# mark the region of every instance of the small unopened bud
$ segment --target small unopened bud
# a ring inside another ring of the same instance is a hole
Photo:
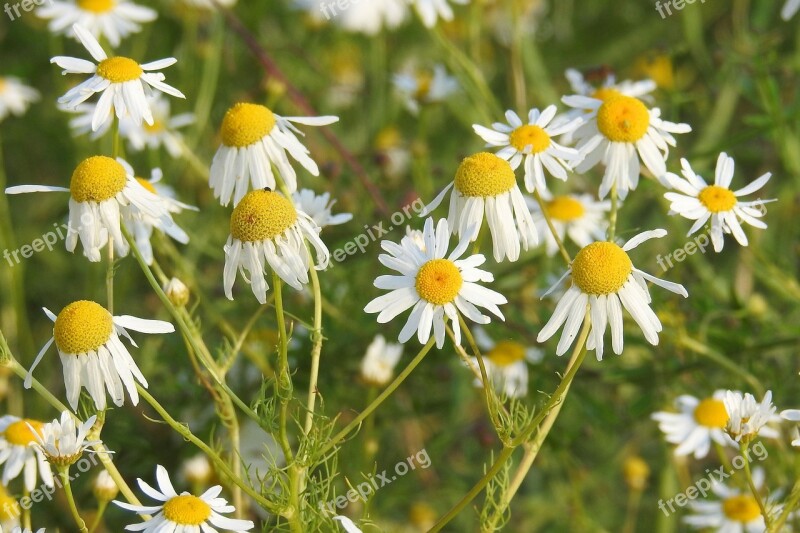
[[[648,465],[641,457],[635,456],[630,456],[625,461],[623,465],[623,474],[625,482],[631,490],[640,491],[646,487],[647,481],[650,474],[650,469]]]
[[[184,462],[182,467],[184,475],[187,481],[192,484],[203,485],[209,484],[213,475],[213,469],[206,455],[202,454],[198,454]]]
[[[177,307],[184,307],[189,302],[190,292],[187,286],[182,281],[174,277],[165,284],[163,289],[170,302]]]
[[[93,493],[96,499],[101,502],[108,502],[116,498],[119,492],[119,488],[107,470],[103,469],[95,479],[93,485]]]

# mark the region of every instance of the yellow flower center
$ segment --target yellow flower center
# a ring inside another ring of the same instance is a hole
[[[416,277],[416,289],[421,298],[436,305],[443,305],[451,302],[456,298],[463,283],[463,279],[459,270],[452,261],[444,259],[437,259],[426,262],[419,270]]]
[[[124,189],[126,182],[126,172],[124,167],[114,159],[104,156],[93,156],[82,161],[76,168],[71,177],[70,190],[72,198],[77,202],[101,202],[113,198]]]
[[[221,135],[222,141],[225,146],[241,148],[253,144],[269,134],[277,122],[271,110],[264,106],[250,103],[237,103],[227,111],[221,126]]]
[[[200,498],[192,495],[181,495],[169,499],[163,506],[163,514],[165,518],[179,525],[194,526],[198,526],[206,521],[211,515],[211,507],[204,501]]]
[[[499,341],[492,350],[490,350],[487,356],[495,365],[504,367],[525,359],[525,347],[519,343],[511,341]]]
[[[510,144],[519,151],[523,152],[527,146],[531,146],[531,153],[539,153],[544,151],[550,146],[551,142],[550,136],[540,126],[530,125],[524,125],[515,129],[510,135]]]
[[[234,209],[231,217],[230,226],[231,236],[243,242],[252,242],[272,239],[282,234],[297,221],[297,213],[291,202],[279,193],[266,190],[256,190],[248,193]]]
[[[616,89],[607,87],[603,87],[598,89],[591,94],[591,98],[597,99],[605,102],[609,99],[613,97],[624,96]]]
[[[78,355],[95,350],[107,342],[111,337],[113,330],[112,315],[104,308],[95,302],[83,300],[71,303],[62,310],[57,317],[54,327],[54,337],[57,348],[61,353]]]
[[[729,420],[729,416],[723,402],[713,398],[708,398],[701,401],[694,410],[694,417],[696,422],[703,426],[713,428],[724,428]]]
[[[595,242],[581,249],[575,257],[572,264],[572,280],[582,292],[591,295],[605,295],[617,292],[626,282],[632,271],[633,265],[627,253],[617,244],[610,242]]]
[[[150,192],[157,195],[157,192],[153,184],[149,181],[142,178],[137,177],[136,180],[140,185]]]
[[[27,419],[24,419],[11,423],[4,432],[4,437],[9,444],[17,446],[27,446],[37,441],[36,436],[29,426],[33,427],[37,435],[41,436],[44,423],[38,421]]]
[[[5,88],[7,84],[7,83],[3,77],[0,77],[0,92],[2,92]]]
[[[433,77],[432,73],[428,72],[421,72],[416,75],[417,87],[414,97],[417,101],[421,101],[426,98],[430,91],[432,85]]]
[[[14,521],[18,521],[21,515],[21,509],[16,499],[8,495],[3,488],[1,496],[0,497],[0,522]]]
[[[613,142],[633,143],[641,139],[646,133],[650,123],[649,112],[644,104],[636,98],[621,95],[607,98],[598,110],[597,121],[598,129],[604,136]]]
[[[486,152],[482,152],[465,158],[458,167],[455,178],[455,188],[463,195],[473,197],[494,197],[511,190],[516,184],[514,172],[509,163],[496,155]]]
[[[736,205],[737,200],[733,192],[728,189],[716,185],[706,186],[699,194],[698,199],[707,209],[713,213],[717,213],[731,210]]]
[[[100,62],[97,68],[97,74],[113,83],[122,83],[137,80],[143,73],[141,66],[135,61],[129,58],[123,57],[111,57]]]
[[[558,196],[551,201],[547,202],[545,207],[547,214],[552,218],[564,222],[569,222],[580,218],[585,214],[585,209],[582,203],[575,199],[569,196]]]
[[[726,499],[723,503],[723,511],[726,517],[736,522],[747,523],[759,517],[761,513],[758,504],[752,495],[737,495]]]
[[[77,0],[77,4],[80,9],[87,11],[91,11],[95,13],[104,13],[109,11],[113,8],[115,4],[115,0]]]
[[[142,125],[145,131],[150,134],[157,134],[162,132],[166,129],[163,121],[159,120],[154,120],[153,124],[151,125],[144,122]]]

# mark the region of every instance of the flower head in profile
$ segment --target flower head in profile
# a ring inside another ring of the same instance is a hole
[[[742,222],[746,222],[755,228],[764,229],[768,226],[759,219],[765,215],[764,204],[772,200],[740,201],[740,197],[753,193],[763,188],[771,177],[771,173],[766,173],[739,190],[733,191],[730,187],[734,172],[734,159],[721,152],[717,161],[714,184],[709,186],[704,179],[694,172],[686,159],[681,160],[683,178],[671,173],[667,173],[666,180],[670,186],[679,192],[665,192],[665,198],[671,202],[671,212],[695,221],[687,235],[691,235],[696,232],[710,220],[711,224],[710,234],[714,250],[719,253],[723,248],[724,242],[723,233],[731,233],[740,245],[747,246],[748,240],[742,228]]]
[[[499,147],[498,156],[509,161],[512,168],[516,169],[524,162],[525,185],[529,192],[537,191],[543,194],[547,189],[545,178],[545,168],[552,177],[565,181],[571,168],[580,160],[581,156],[577,150],[557,144],[553,137],[574,132],[582,123],[582,118],[577,117],[570,121],[563,121],[559,124],[551,124],[556,114],[557,107],[552,105],[541,111],[535,108],[529,111],[526,124],[513,110],[505,111],[508,124],[494,123],[491,129],[477,124],[473,125],[474,131],[491,146]]]
[[[21,116],[26,112],[30,104],[38,100],[40,96],[38,91],[33,88],[26,85],[18,78],[10,76],[0,76],[0,123],[9,115]]]
[[[156,72],[177,63],[176,58],[167,58],[148,63],[141,64],[130,58],[119,56],[109,57],[92,34],[86,29],[77,24],[72,27],[76,36],[98,64],[82,59],[64,56],[53,57],[50,61],[64,69],[64,74],[92,74],[89,79],[71,89],[58,99],[59,103],[69,108],[74,108],[87,100],[96,93],[101,93],[95,109],[91,126],[92,130],[96,130],[109,120],[112,108],[119,119],[128,118],[138,124],[145,122],[151,126],[155,123],[145,92],[154,89],[179,98],[185,98],[182,92],[163,82],[165,75]]]
[[[268,188],[272,190],[278,189],[272,167],[276,167],[284,184],[290,193],[297,189],[296,173],[289,160],[287,153],[314,176],[320,175],[318,167],[296,135],[303,135],[292,123],[310,126],[324,126],[338,121],[338,117],[332,116],[310,117],[283,117],[275,114],[265,106],[249,103],[237,103],[226,112],[220,131],[222,144],[213,158],[210,173],[210,185],[223,206],[227,206],[233,198],[233,204],[238,204],[248,191]]]
[[[544,236],[546,247],[546,252],[550,257],[558,251],[558,245],[548,225],[544,214],[546,213],[560,239],[564,242],[567,237],[580,247],[584,247],[595,241],[604,239],[608,225],[605,214],[610,210],[610,201],[597,201],[591,194],[570,194],[553,196],[548,193],[542,195],[544,203],[544,213],[541,208],[538,202],[525,198],[530,208],[537,233]]]
[[[432,71],[411,69],[393,75],[392,82],[408,110],[413,114],[417,114],[422,106],[439,102],[446,100],[449,96],[459,91],[459,84],[456,78],[449,75],[443,65],[436,64]]]
[[[434,27],[439,19],[446,21],[452,21],[454,17],[454,13],[450,3],[464,5],[468,4],[470,0],[411,0],[413,3],[420,18],[425,26],[429,28]]]
[[[481,349],[487,376],[495,388],[509,398],[521,398],[526,396],[528,391],[528,365],[540,362],[543,357],[543,352],[535,347],[526,346],[518,342],[509,340],[494,341],[481,327],[474,327],[473,332],[477,345]],[[469,359],[473,368],[478,368],[478,361],[474,357]],[[479,387],[483,385],[482,381],[476,377],[474,385]]]
[[[184,141],[179,129],[194,123],[195,118],[193,113],[184,113],[176,115],[171,115],[171,106],[169,100],[156,93],[148,98],[148,103],[151,109],[153,117],[153,124],[139,123],[129,119],[120,121],[120,133],[128,142],[132,150],[138,152],[145,149],[156,150],[163,146],[172,158],[179,158],[184,152]]]
[[[403,350],[403,345],[392,343],[387,343],[383,335],[378,334],[367,348],[365,355],[361,362],[361,376],[367,383],[377,386],[383,386],[389,383],[392,377],[394,369],[402,356]]]
[[[398,244],[387,240],[381,241],[381,247],[388,253],[379,255],[380,263],[400,274],[379,276],[373,284],[378,288],[392,291],[372,300],[365,308],[366,313],[379,313],[377,319],[378,323],[386,323],[408,309],[413,309],[399,335],[399,341],[404,344],[416,333],[420,343],[424,344],[429,341],[432,328],[438,349],[444,345],[446,324],[448,319],[453,330],[455,342],[460,344],[461,334],[458,313],[479,324],[490,323],[490,318],[479,311],[477,307],[483,307],[502,320],[505,320],[498,305],[508,303],[504,296],[477,283],[493,281],[492,273],[476,268],[485,262],[485,256],[478,254],[461,259],[469,245],[469,239],[463,237],[453,251],[448,254],[450,231],[446,220],[440,219],[436,227],[430,217],[425,223],[423,233],[424,249],[419,248],[410,238]]]
[[[98,440],[88,442],[86,439],[96,420],[96,416],[91,416],[84,422],[77,425],[74,416],[68,411],[63,411],[60,418],[53,421],[42,428],[41,433],[36,434],[36,442],[50,464],[59,467],[71,465],[78,461],[84,452],[93,446],[102,442]]]
[[[115,405],[122,406],[124,402],[124,393],[126,389],[133,405],[137,405],[139,397],[134,378],[146,388],[147,382],[125,346],[120,339],[120,335],[125,337],[136,347],[127,329],[145,333],[160,334],[175,332],[171,323],[154,320],[146,320],[126,315],[114,317],[103,307],[93,301],[81,300],[67,305],[57,316],[44,307],[44,312],[54,323],[53,337],[43,346],[31,367],[25,380],[25,388],[31,388],[33,370],[40,362],[51,345],[55,342],[63,368],[67,399],[72,409],[77,409],[81,387],[85,387],[92,398],[97,409],[102,410],[106,408],[106,388]]]
[[[720,499],[716,500],[697,501],[691,500],[689,506],[693,513],[683,518],[683,522],[694,529],[706,531],[714,531],[718,533],[763,533],[766,529],[765,522],[760,510],[758,502],[749,490],[742,491],[728,486],[720,481],[714,480],[711,487],[712,493]],[[752,476],[754,484],[757,490],[763,490],[765,478],[763,469],[754,467]],[[779,512],[780,506],[773,506],[771,512]]]
[[[166,469],[162,465],[157,465],[156,474],[158,485],[158,491],[141,479],[137,480],[142,491],[151,498],[157,500],[157,504],[148,506],[134,505],[114,500],[114,504],[122,508],[140,514],[153,514],[153,518],[145,522],[130,525],[125,528],[146,533],[206,532],[217,531],[213,528],[234,533],[248,532],[255,527],[253,521],[230,518],[222,515],[234,512],[235,508],[219,496],[223,488],[218,485],[209,489],[200,496],[194,496],[188,492],[176,493]]]
[[[2,485],[7,487],[10,481],[23,474],[24,486],[28,492],[33,491],[36,486],[37,472],[43,483],[48,487],[54,487],[51,468],[36,441],[43,433],[46,423],[36,420],[24,419],[11,415],[0,416],[0,462],[3,466]]]
[[[125,0],[51,0],[35,11],[39,17],[50,21],[48,27],[50,31],[59,34],[75,37],[69,30],[73,25],[78,24],[89,32],[97,39],[106,38],[111,46],[118,47],[124,37],[142,30],[140,24],[150,22],[157,18],[157,12],[151,9]]]
[[[312,218],[297,208],[282,194],[266,189],[249,192],[234,209],[230,221],[230,235],[225,247],[224,288],[227,298],[233,299],[232,290],[238,270],[250,284],[253,292],[260,303],[265,304],[268,287],[265,277],[267,265],[287,284],[298,290],[309,282],[308,272],[310,268],[321,270],[327,267],[330,257],[328,249],[318,236],[319,230]],[[311,255],[306,246],[306,240],[315,249],[318,264],[314,265]]]
[[[419,216],[426,216],[440,204],[452,186],[447,222],[453,233],[472,242],[477,239],[485,216],[492,238],[494,259],[499,262],[506,258],[513,262],[519,258],[521,248],[525,250],[538,243],[538,238],[533,220],[520,190],[513,170],[508,162],[492,153],[483,152],[465,158],[459,166],[454,179],[422,212]]]
[[[610,325],[613,352],[621,354],[623,347],[623,329],[622,308],[624,307],[639,326],[650,344],[658,345],[658,334],[662,329],[661,322],[650,307],[651,299],[647,285],[648,281],[688,298],[688,294],[682,285],[662,280],[636,268],[627,253],[646,240],[663,237],[668,233],[664,229],[641,232],[621,246],[613,242],[599,241],[582,248],[574,258],[570,267],[555,286],[569,276],[572,284],[560,299],[550,319],[537,336],[539,343],[549,339],[564,324],[564,329],[556,351],[558,355],[564,354],[573,342],[587,314],[591,317],[591,328],[586,344],[587,350],[595,350],[598,361],[602,359],[604,348],[604,335],[606,324]]]
[[[737,442],[748,443],[759,435],[775,438],[779,435],[774,429],[767,427],[768,423],[781,420],[776,414],[776,407],[771,403],[772,392],[768,390],[760,404],[752,394],[729,390],[725,392],[724,405],[729,415],[729,419],[725,429],[729,436]]]
[[[340,213],[333,215],[332,210],[336,200],[330,200],[330,193],[325,192],[317,196],[313,190],[307,189],[302,189],[292,194],[292,199],[296,208],[310,216],[320,229],[329,226],[343,224],[350,221],[354,216],[350,213]]]

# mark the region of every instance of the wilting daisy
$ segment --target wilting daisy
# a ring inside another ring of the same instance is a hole
[[[37,471],[43,483],[48,487],[54,487],[52,472],[50,466],[41,450],[37,444],[37,437],[41,435],[46,424],[36,420],[24,419],[11,415],[0,416],[0,464],[4,465],[2,477],[2,484],[6,486],[21,473],[23,473],[25,489],[29,492],[36,488]]]
[[[608,224],[605,217],[605,213],[610,210],[610,201],[596,201],[592,195],[588,194],[579,195],[575,194],[552,196],[548,194],[543,194],[545,210],[557,234],[563,242],[567,236],[576,244],[581,247],[585,247],[595,241],[604,239]],[[539,204],[531,199],[526,199],[531,211],[537,233],[544,236],[547,254],[551,256],[557,252],[558,245],[549,227]]]
[[[424,70],[410,70],[393,75],[392,82],[410,112],[417,114],[422,105],[444,101],[448,97],[459,90],[459,84],[456,78],[448,75],[443,65],[437,64],[432,71]]]
[[[429,28],[435,26],[439,18],[445,21],[449,21],[453,20],[454,16],[453,10],[449,2],[464,5],[469,3],[469,0],[440,0],[412,0],[418,14],[424,25]]]
[[[292,200],[296,208],[310,216],[320,229],[327,226],[344,224],[352,219],[353,215],[349,213],[344,213],[332,214],[332,209],[337,200],[330,200],[330,193],[325,192],[317,196],[314,191],[309,189],[302,189],[292,194]]]
[[[461,331],[458,319],[458,312],[476,323],[485,324],[490,322],[490,318],[482,314],[476,306],[483,307],[502,320],[505,320],[497,305],[508,303],[503,295],[482,286],[476,282],[493,282],[492,273],[476,268],[485,262],[485,256],[478,254],[460,259],[468,247],[470,240],[463,236],[453,251],[448,255],[450,232],[447,221],[442,218],[434,229],[433,219],[428,218],[423,229],[425,248],[421,249],[408,240],[402,245],[387,240],[381,241],[381,247],[389,254],[380,254],[379,261],[385,266],[401,274],[379,276],[373,284],[378,288],[392,291],[372,300],[365,308],[366,313],[379,313],[377,319],[378,323],[386,323],[408,309],[413,308],[399,336],[399,341],[405,344],[416,332],[420,343],[428,343],[432,327],[438,349],[443,346],[445,338],[445,326],[448,319],[453,330],[456,343],[460,343]]]
[[[253,292],[260,303],[266,303],[266,293],[269,287],[265,278],[266,266],[271,267],[283,281],[299,291],[309,281],[308,274],[309,268],[326,269],[331,255],[325,245],[318,236],[319,230],[312,218],[296,208],[282,194],[268,190],[250,191],[233,210],[230,223],[231,234],[225,246],[224,289],[227,297],[233,300],[232,289],[238,270],[250,284]],[[314,247],[318,264],[314,266],[310,252],[306,248],[306,240]]]
[[[518,260],[520,253],[520,243],[524,250],[538,243],[538,239],[533,221],[517,183],[514,172],[507,161],[493,154],[485,152],[466,157],[457,169],[455,179],[422,211],[421,216],[426,216],[440,204],[448,190],[453,187],[450,199],[449,211],[447,219],[452,232],[471,241],[477,240],[485,215],[492,237],[494,258],[498,263],[507,257],[512,262]]]
[[[92,398],[97,409],[102,410],[106,408],[106,388],[115,405],[122,406],[124,402],[124,391],[127,390],[133,404],[137,406],[139,397],[134,378],[146,388],[148,383],[119,337],[123,336],[136,346],[127,329],[145,333],[158,334],[175,332],[171,323],[155,320],[147,320],[126,315],[113,317],[103,306],[91,301],[81,300],[67,305],[57,316],[45,307],[44,312],[54,323],[53,337],[43,346],[30,369],[25,380],[25,387],[30,389],[33,371],[54,341],[62,363],[67,399],[72,409],[77,409],[81,387],[85,387]]]
[[[794,16],[800,8],[800,0],[787,0],[783,7],[781,11],[781,16],[784,20],[788,20]]]
[[[60,420],[56,419],[42,428],[41,433],[36,435],[36,440],[38,445],[51,465],[60,466],[66,466],[71,465],[78,461],[84,452],[102,441],[87,441],[86,438],[95,423],[96,416],[89,417],[86,421],[76,426],[76,421],[70,411],[63,411]]]
[[[184,153],[184,145],[182,136],[177,130],[193,123],[195,119],[193,113],[185,113],[173,116],[170,115],[170,101],[156,94],[147,99],[153,115],[153,124],[137,123],[131,120],[121,120],[120,125],[120,134],[127,139],[133,151],[141,151],[145,149],[156,150],[162,145],[173,158],[179,158]]]
[[[528,386],[528,364],[541,362],[544,353],[537,348],[527,347],[515,341],[503,340],[496,342],[480,327],[475,327],[473,331],[476,343],[482,352],[487,376],[497,390],[501,391],[507,398],[520,398],[527,396]],[[479,363],[475,357],[470,358],[470,364],[477,369]],[[483,385],[480,379],[476,378],[474,384],[479,387]]]
[[[640,159],[655,177],[662,180],[666,171],[666,161],[670,145],[675,147],[676,141],[671,133],[686,133],[692,130],[688,124],[678,124],[662,120],[658,108],[648,109],[644,103],[637,98],[620,94],[609,96],[604,100],[578,95],[565,96],[562,100],[568,106],[581,110],[590,109],[585,115],[585,122],[573,133],[578,142],[576,147],[585,158],[574,169],[582,174],[601,162],[607,167],[598,194],[603,200],[615,184],[619,198],[625,199],[629,190],[635,189],[638,183],[640,171]]]
[[[650,307],[651,299],[647,285],[648,280],[676,294],[688,297],[688,293],[682,285],[659,279],[634,267],[627,253],[646,240],[664,237],[667,233],[664,229],[641,232],[628,241],[621,247],[613,242],[595,242],[581,249],[575,257],[570,267],[556,285],[569,276],[572,285],[559,301],[550,319],[537,336],[539,343],[548,340],[564,323],[564,329],[556,351],[558,355],[564,354],[573,342],[587,314],[591,316],[591,328],[586,344],[587,350],[596,350],[597,359],[602,361],[606,324],[610,324],[613,352],[621,354],[623,346],[623,330],[622,307],[626,309],[642,330],[647,341],[653,345],[658,345],[658,334],[662,329],[659,319]]]
[[[89,31],[97,39],[106,38],[112,47],[119,46],[121,39],[141,30],[140,24],[150,22],[157,18],[157,13],[152,9],[132,3],[127,0],[69,0],[65,1],[51,0],[35,11],[39,17],[50,20],[48,27],[50,31],[59,34],[75,37],[69,30],[74,24],[78,24]]]
[[[675,449],[675,455],[682,456],[693,454],[696,459],[704,458],[709,452],[712,441],[724,446],[737,447],[736,443],[728,436],[725,430],[729,418],[724,402],[725,390],[716,390],[712,397],[700,399],[690,395],[682,395],[675,399],[675,407],[680,412],[657,412],[652,414],[651,418],[657,421],[660,429],[664,434],[667,442],[678,445]]]
[[[92,130],[97,130],[109,117],[109,112],[113,108],[118,118],[129,118],[139,125],[143,121],[152,126],[155,122],[144,90],[152,88],[179,98],[185,98],[182,92],[163,82],[165,75],[151,72],[161,70],[177,62],[176,58],[167,58],[144,64],[140,64],[132,59],[120,56],[108,57],[95,38],[84,28],[76,24],[73,29],[77,37],[98,65],[86,60],[64,56],[53,57],[50,61],[64,69],[64,74],[92,74],[91,78],[76,86],[59,98],[58,102],[73,109],[96,93],[102,93],[97,103],[92,122]]]
[[[309,150],[296,138],[295,133],[302,134],[292,123],[314,126],[324,126],[338,121],[338,117],[331,116],[313,117],[280,117],[265,106],[247,103],[238,103],[228,110],[223,120],[220,132],[222,144],[213,158],[210,173],[210,183],[215,195],[226,207],[233,197],[234,204],[238,203],[251,188],[255,190],[266,188],[277,190],[272,164],[276,166],[284,184],[291,193],[297,189],[296,173],[289,161],[287,152],[309,172],[315,176],[319,175],[318,165],[309,157]]]
[[[391,380],[394,369],[401,357],[403,352],[403,346],[399,344],[387,343],[383,335],[378,334],[368,347],[365,355],[361,362],[361,376],[366,382],[376,386],[384,386]]]
[[[116,160],[105,156],[93,156],[82,161],[76,168],[72,175],[69,188],[51,186],[25,185],[6,188],[6,194],[17,194],[35,192],[70,192],[68,228],[65,242],[67,251],[74,252],[79,237],[84,250],[84,255],[93,263],[101,260],[100,250],[108,243],[109,239],[113,240],[115,251],[121,256],[127,255],[129,247],[121,232],[121,213],[127,217],[128,210],[146,216],[162,230],[175,225],[164,202],[135,179],[129,165],[120,159]]]
[[[776,438],[780,435],[773,429],[766,426],[769,422],[776,422],[781,419],[775,414],[776,408],[771,401],[772,395],[771,391],[767,391],[762,401],[758,403],[752,394],[735,391],[726,391],[724,402],[729,418],[726,430],[730,437],[737,442],[747,443],[757,436]]]
[[[762,533],[766,530],[765,523],[758,503],[750,490],[742,491],[730,487],[720,481],[714,480],[711,485],[712,491],[720,500],[689,500],[689,507],[695,513],[683,518],[684,523],[696,529],[708,530],[712,528],[716,533]],[[765,478],[763,469],[755,468],[752,475],[754,484],[759,491],[763,488]],[[778,511],[775,507],[773,512]]]
[[[25,113],[30,105],[39,99],[39,92],[33,88],[22,83],[19,78],[8,76],[4,77],[0,76],[0,122],[11,114],[19,116]]]
[[[572,166],[580,160],[581,156],[577,150],[559,144],[551,138],[575,131],[582,124],[583,119],[579,117],[559,124],[551,124],[558,108],[554,104],[541,111],[534,108],[529,111],[526,124],[514,111],[508,110],[505,115],[508,123],[494,123],[491,129],[475,124],[472,129],[491,146],[502,147],[496,155],[508,161],[513,169],[517,169],[524,159],[525,183],[528,192],[537,190],[541,193],[547,189],[544,168],[553,177],[565,181]]]
[[[153,518],[145,522],[129,525],[124,529],[151,533],[211,532],[217,529],[233,532],[246,532],[256,527],[252,521],[228,518],[221,514],[234,512],[235,508],[224,499],[219,497],[223,487],[218,485],[211,488],[198,497],[186,492],[179,494],[175,491],[165,468],[157,464],[156,475],[158,491],[141,479],[137,479],[140,488],[147,496],[158,501],[158,505],[146,506],[134,505],[114,500],[114,504],[122,508],[140,514],[154,514]]]
[[[737,198],[759,191],[770,179],[772,173],[766,173],[744,187],[736,191],[730,189],[734,171],[734,160],[722,152],[718,157],[713,185],[708,185],[704,179],[694,172],[686,159],[681,159],[683,179],[673,173],[667,173],[666,178],[669,185],[680,192],[666,192],[664,197],[671,202],[670,209],[675,213],[695,221],[687,235],[691,235],[703,227],[710,218],[711,222],[710,236],[716,253],[723,249],[724,242],[723,233],[732,233],[735,239],[743,246],[748,246],[748,240],[742,228],[740,219],[757,228],[764,229],[768,226],[758,218],[765,215],[764,203],[775,200],[761,200],[742,202]]]

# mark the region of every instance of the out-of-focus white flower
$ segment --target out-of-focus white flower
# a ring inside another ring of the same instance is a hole
[[[403,348],[402,344],[387,343],[383,335],[375,335],[374,340],[368,347],[365,355],[361,362],[361,375],[364,380],[371,384],[378,386],[384,386],[391,380],[394,368],[402,356]]]
[[[39,99],[39,92],[33,88],[23,84],[19,78],[7,76],[5,77],[0,77],[0,121],[4,120],[9,114],[19,116],[25,113],[30,105]]]
[[[141,30],[141,23],[151,22],[157,18],[157,12],[149,8],[135,4],[127,0],[49,0],[35,12],[39,17],[50,20],[48,27],[51,32],[77,38],[70,30],[74,24],[78,24],[85,28],[97,39],[106,38],[111,46],[118,47],[122,39]]]
[[[392,79],[394,85],[409,111],[415,114],[419,112],[421,105],[430,104],[443,101],[460,89],[459,83],[455,77],[448,75],[444,65],[436,64],[432,71],[424,70],[413,71],[409,70],[395,74]]]
[[[302,189],[292,194],[292,199],[296,207],[311,217],[320,229],[328,226],[344,224],[353,218],[352,213],[344,213],[332,214],[332,209],[337,200],[330,200],[330,193],[325,192],[317,196],[313,190],[307,189]]]

